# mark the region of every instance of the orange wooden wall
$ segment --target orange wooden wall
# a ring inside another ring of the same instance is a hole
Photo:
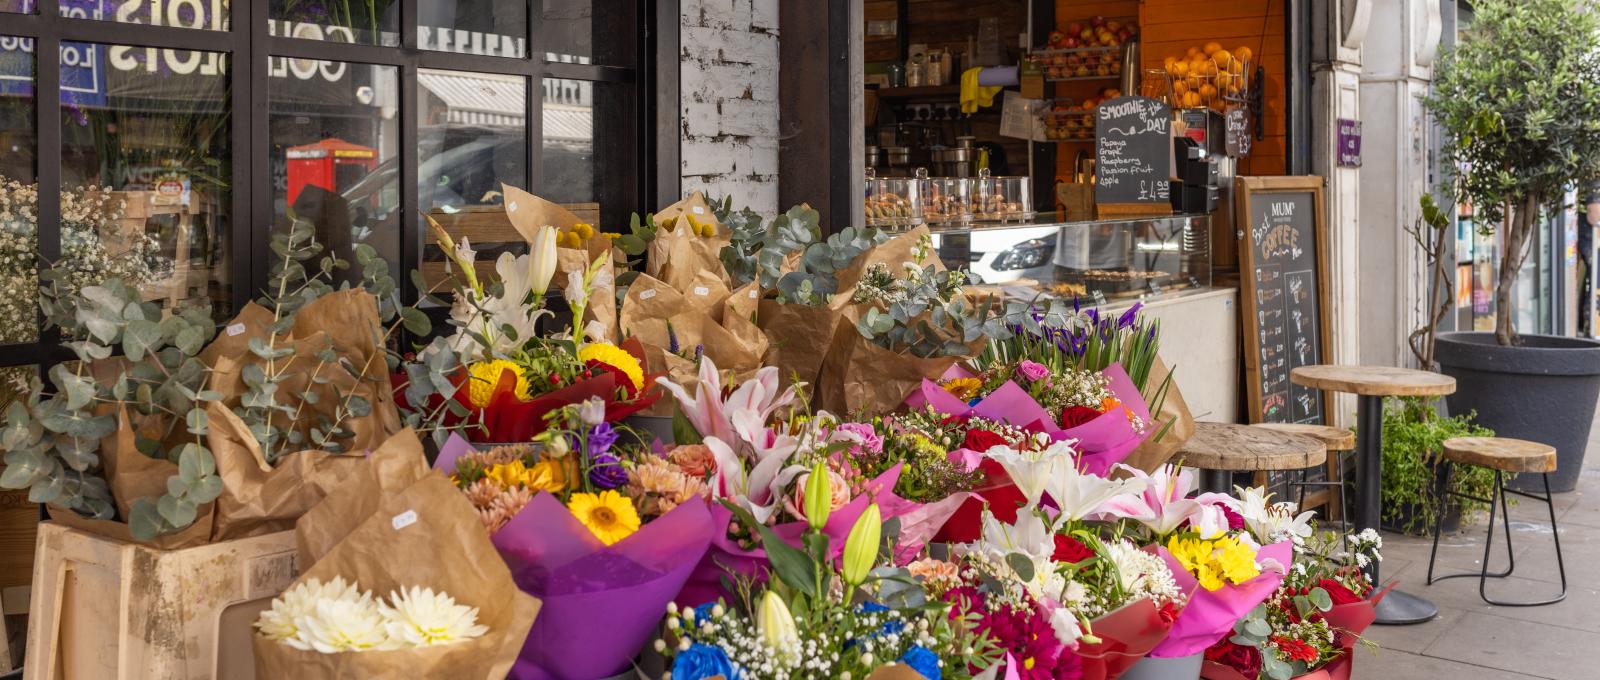
[[[1142,59],[1146,68],[1160,68],[1165,57],[1183,55],[1189,47],[1215,41],[1230,51],[1242,45],[1250,48],[1257,56],[1257,62],[1265,68],[1263,138],[1256,141],[1251,156],[1240,164],[1240,175],[1280,175],[1286,173],[1285,152],[1286,121],[1284,0],[1111,0],[1095,2],[1076,0],[1055,0],[1058,29],[1074,21],[1083,21],[1096,15],[1111,17],[1138,17]],[[1078,145],[1064,144],[1058,158],[1058,175],[1068,176]],[[1082,83],[1061,83],[1058,95],[1082,99],[1104,84],[1096,84],[1083,93],[1068,86],[1082,86]]]

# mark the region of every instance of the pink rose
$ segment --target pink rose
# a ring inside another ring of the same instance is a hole
[[[667,455],[668,460],[677,466],[687,476],[701,480],[708,479],[715,471],[717,466],[711,450],[703,444],[679,446],[671,450]]]
[[[876,432],[872,425],[863,423],[843,423],[838,426],[837,430],[841,432],[850,433],[850,439],[858,440],[862,450],[875,454],[882,452],[883,440]]]
[[[1047,379],[1051,374],[1050,369],[1039,363],[1027,360],[1023,360],[1018,365],[1017,372],[1030,382],[1037,382]]]
[[[802,521],[806,520],[804,512],[804,493],[811,473],[807,472],[799,475],[795,478],[793,491],[785,502],[785,509],[789,514]],[[841,474],[829,468],[828,472],[830,496],[830,511],[836,511],[848,502],[851,494],[849,485]]]

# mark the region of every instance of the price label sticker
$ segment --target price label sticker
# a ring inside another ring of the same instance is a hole
[[[695,214],[699,215],[705,213],[704,207],[700,206],[692,206],[691,211]]]
[[[748,297],[755,300],[758,296],[758,291],[752,288],[748,293]]]
[[[246,331],[246,325],[242,323],[236,323],[226,327],[226,332],[229,337],[234,337]]]
[[[693,288],[693,293],[698,296],[708,296],[709,292],[709,288],[702,286],[698,286]]]
[[[641,291],[638,296],[640,300],[647,300],[652,298],[657,295],[657,291],[653,289],[646,289],[648,290]]]
[[[400,530],[416,523],[418,518],[417,513],[413,510],[409,510],[394,516],[391,521],[393,529]]]

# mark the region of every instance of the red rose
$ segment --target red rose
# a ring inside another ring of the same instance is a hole
[[[1324,578],[1317,585],[1327,592],[1334,606],[1361,602],[1363,599],[1337,580]]]
[[[1093,557],[1097,554],[1089,547],[1077,539],[1068,535],[1058,534],[1054,536],[1055,549],[1052,555],[1052,561],[1076,564]]]
[[[986,430],[974,429],[967,432],[962,443],[963,448],[981,453],[986,452],[991,448],[997,446],[1007,446],[1008,442],[1000,435]]]
[[[1076,427],[1087,423],[1102,415],[1101,411],[1093,408],[1082,406],[1074,406],[1064,409],[1061,415],[1061,427],[1065,429]]]
[[[1260,652],[1256,647],[1239,645],[1228,640],[1224,640],[1206,650],[1205,659],[1229,667],[1237,671],[1246,678],[1254,678],[1259,677],[1262,662]]]

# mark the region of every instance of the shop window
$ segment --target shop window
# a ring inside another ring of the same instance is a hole
[[[440,0],[418,3],[417,46],[425,50],[503,57],[522,58],[528,54],[528,3],[524,0]]]
[[[636,117],[633,92],[627,84],[548,78],[543,81],[542,118],[542,180],[537,193],[555,202],[591,204],[593,209],[600,210],[600,222],[605,225],[622,225],[627,218],[626,206],[635,192],[634,128]]]
[[[60,0],[58,15],[70,18],[217,31],[226,31],[230,29],[228,0]],[[23,0],[24,4],[35,4],[27,0]]]
[[[0,13],[27,13],[31,14],[33,11],[33,4],[32,0],[0,0]]]
[[[299,69],[272,70],[269,79],[269,161],[273,191],[274,231],[287,230],[291,217],[315,224],[319,243],[348,259],[353,242],[360,241],[373,246],[388,262],[397,277],[401,268],[399,167],[400,147],[398,68],[346,62],[292,60],[307,67]],[[358,277],[356,268],[345,273]]]
[[[61,51],[61,254],[85,283],[115,276],[138,287],[146,300],[172,307],[208,303],[219,319],[228,315],[235,278],[232,271],[231,214],[231,103],[228,60],[221,53],[85,43],[64,42]]]
[[[552,62],[609,65],[628,65],[634,61],[636,48],[634,41],[626,38],[620,39],[614,27],[635,25],[637,19],[634,4],[588,0],[543,0],[539,32],[538,50],[543,53],[545,60]]]
[[[399,46],[399,2],[392,0],[343,0],[332,2],[325,0],[271,0],[269,7],[269,34],[274,36],[368,45]]]
[[[38,293],[37,278],[38,187],[36,173],[35,65],[32,54],[33,40],[10,36],[0,36],[0,345],[34,342],[39,338],[36,314]],[[0,393],[13,384],[15,375],[0,376]],[[0,395],[0,405],[9,400]],[[26,383],[25,373],[21,378],[23,387]]]

